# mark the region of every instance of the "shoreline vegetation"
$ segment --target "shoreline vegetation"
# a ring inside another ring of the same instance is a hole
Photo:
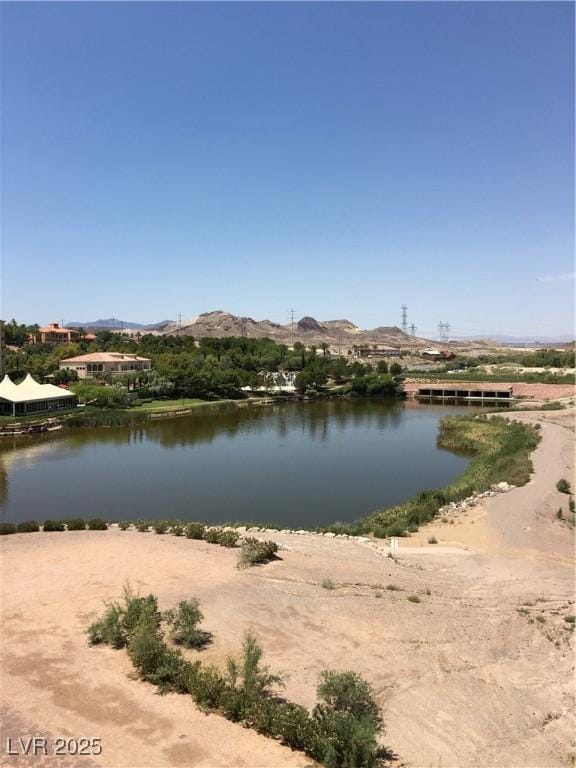
[[[441,420],[437,442],[440,447],[472,458],[465,471],[445,487],[421,491],[401,504],[377,510],[352,522],[335,522],[331,525],[309,528],[315,532],[361,536],[372,535],[377,538],[387,538],[393,536],[408,536],[435,518],[444,506],[488,490],[497,483],[504,482],[514,486],[524,485],[529,481],[532,470],[531,453],[540,442],[539,425],[529,425],[503,416],[474,415],[448,416]],[[147,531],[151,527],[158,533],[171,533],[181,536],[191,526],[198,525],[202,530],[201,535],[192,535],[188,538],[204,538],[204,533],[216,528],[263,527],[280,530],[286,528],[284,524],[243,521],[224,521],[218,526],[189,523],[185,521],[134,521],[121,521],[120,526],[123,531],[132,526],[141,531]],[[0,523],[0,535],[38,531],[40,526],[33,520],[18,525],[29,527],[19,530],[15,523]],[[68,527],[65,521],[55,521],[62,526],[51,530],[65,531]],[[88,527],[94,521],[87,521],[83,527]],[[104,526],[96,529],[105,529],[109,523],[105,521]]]

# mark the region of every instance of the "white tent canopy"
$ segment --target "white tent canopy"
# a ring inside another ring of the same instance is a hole
[[[42,400],[51,400],[61,398],[69,398],[74,396],[73,393],[51,384],[40,384],[34,380],[29,373],[26,377],[20,384],[14,384],[6,374],[0,384],[0,398],[7,400],[14,403],[28,402]]]
[[[6,374],[0,383],[0,413],[15,416],[20,416],[43,411],[50,411],[73,407],[77,401],[74,393],[50,384],[38,384],[29,373],[20,384],[14,384]]]

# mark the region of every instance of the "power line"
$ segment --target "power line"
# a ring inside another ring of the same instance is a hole
[[[447,342],[449,338],[449,332],[451,327],[449,322],[442,322],[441,320],[438,324],[438,328],[440,340]]]

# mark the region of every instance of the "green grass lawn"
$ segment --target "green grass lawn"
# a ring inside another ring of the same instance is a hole
[[[137,409],[138,411],[157,412],[178,410],[193,407],[210,403],[214,401],[208,401],[197,398],[183,398],[177,399],[154,400],[140,404],[136,400],[129,410]],[[228,401],[216,401],[217,402],[230,402]]]

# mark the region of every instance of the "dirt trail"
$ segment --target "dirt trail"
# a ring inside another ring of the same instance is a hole
[[[310,765],[305,757],[218,716],[201,714],[187,696],[157,696],[152,687],[132,678],[126,653],[87,646],[85,628],[107,600],[118,597],[126,580],[142,592],[155,591],[163,609],[194,595],[200,599],[207,629],[214,633],[214,642],[200,657],[219,663],[238,650],[245,630],[256,631],[272,670],[287,673],[285,695],[293,700],[312,707],[319,672],[326,668],[353,668],[373,684],[388,728],[384,740],[408,765],[438,768],[560,768],[569,765],[573,742],[573,635],[563,617],[574,614],[571,527],[554,516],[561,500],[554,484],[562,476],[573,479],[573,414],[566,412],[514,415],[543,421],[543,441],[534,456],[535,475],[529,486],[495,497],[454,524],[437,524],[412,538],[397,563],[362,543],[319,536],[270,534],[282,545],[281,559],[260,568],[241,571],[236,568],[237,553],[201,542],[134,531],[82,532],[16,535],[2,538],[1,627],[3,727],[2,750],[7,736],[39,734],[102,737],[103,756],[62,760],[1,757],[3,766],[169,767],[174,766],[275,768]],[[425,543],[432,530],[440,541],[437,550]],[[321,588],[325,577],[335,582],[334,591]],[[408,602],[409,595],[419,595],[420,603]]]

